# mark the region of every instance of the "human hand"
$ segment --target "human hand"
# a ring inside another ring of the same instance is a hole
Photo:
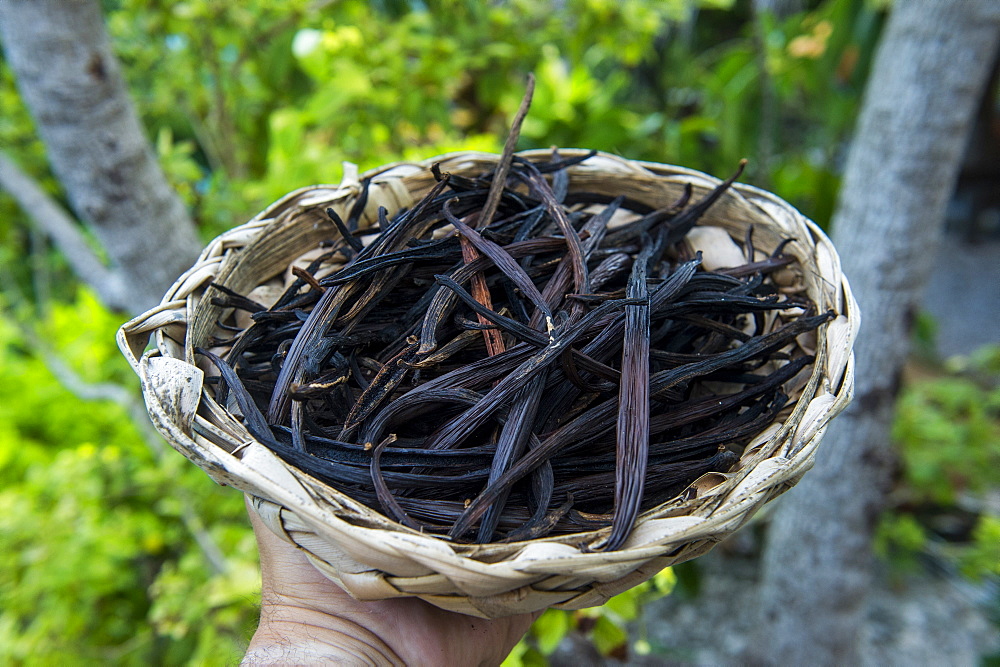
[[[491,620],[486,620],[442,610],[416,598],[399,598],[373,602],[358,602],[313,567],[299,549],[273,534],[248,503],[248,510],[259,546],[262,577],[261,621],[243,660],[243,665],[266,664],[309,664],[322,663],[388,665],[497,665],[503,660],[541,612]]]

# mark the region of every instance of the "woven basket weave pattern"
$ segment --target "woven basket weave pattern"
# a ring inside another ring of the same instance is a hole
[[[213,281],[244,295],[281,275],[294,260],[336,234],[323,211],[330,206],[344,215],[361,191],[360,180],[349,168],[341,186],[313,186],[287,195],[247,223],[223,234],[210,243],[194,266],[178,279],[157,307],[123,325],[118,343],[140,378],[151,420],[170,443],[217,481],[249,493],[259,514],[275,533],[302,548],[316,567],[355,597],[366,600],[415,595],[445,609],[483,617],[496,617],[551,607],[575,609],[598,605],[669,566],[701,555],[748,520],[766,502],[793,486],[812,464],[818,442],[828,422],[850,401],[853,384],[852,344],[858,327],[858,311],[834,249],[822,231],[782,200],[759,189],[737,184],[704,215],[699,226],[723,228],[734,239],[742,239],[752,222],[756,247],[768,253],[787,237],[797,240],[784,250],[797,258],[796,279],[820,310],[833,309],[839,316],[821,328],[814,342],[816,361],[791,413],[752,440],[733,472],[706,474],[678,498],[643,514],[621,551],[589,553],[579,547],[596,539],[599,532],[555,536],[519,543],[457,544],[405,528],[281,461],[251,437],[238,418],[216,403],[192,352],[216,332],[218,319],[232,314],[210,302],[205,289]],[[658,208],[674,202],[689,182],[699,198],[720,182],[694,170],[599,155],[569,169],[571,188],[630,198]],[[435,183],[428,167],[437,161],[443,171],[471,176],[491,169],[499,159],[495,154],[457,153],[414,164],[393,164],[363,175],[372,179],[362,226],[374,224],[379,205],[393,212],[413,205]],[[526,152],[523,157],[545,159],[550,153]],[[572,157],[584,151],[561,150],[561,157]],[[156,347],[143,354],[151,335]]]

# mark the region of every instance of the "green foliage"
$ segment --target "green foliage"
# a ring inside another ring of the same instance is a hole
[[[814,11],[778,22],[767,16],[756,19],[731,0],[571,0],[555,5],[535,0],[488,3],[461,0],[312,3],[302,0],[275,5],[269,2],[221,3],[199,0],[177,3],[120,0],[108,4],[109,28],[144,117],[159,143],[167,171],[210,236],[243,220],[271,200],[303,184],[339,181],[341,161],[349,160],[365,168],[462,149],[497,150],[522,93],[527,72],[537,74],[536,100],[522,133],[521,147],[583,146],[727,175],[744,156],[750,159],[748,178],[778,191],[824,225],[831,215],[845,139],[850,131],[881,22],[881,13],[863,0],[824,0]]]
[[[533,625],[527,637],[520,642],[502,664],[506,667],[531,667],[548,665],[547,659],[570,633],[575,633],[591,643],[601,655],[621,658],[629,655],[630,651],[640,654],[650,653],[650,647],[644,636],[643,628],[638,628],[638,637],[629,645],[631,627],[639,618],[642,607],[649,602],[670,593],[676,585],[676,579],[671,568],[666,568],[647,581],[612,598],[601,606],[572,612],[553,609],[546,610]]]
[[[813,11],[778,22],[767,16],[755,18],[732,0],[572,0],[555,4],[533,0],[488,3],[460,0],[314,3],[307,0],[242,2],[106,0],[108,28],[133,93],[168,176],[209,238],[249,217],[282,194],[306,184],[339,181],[344,159],[366,167],[464,149],[498,150],[529,71],[538,76],[535,104],[522,132],[521,148],[557,145],[596,148],[635,158],[675,163],[727,175],[742,157],[750,158],[749,181],[774,189],[823,225],[829,220],[839,179],[838,170],[881,23],[881,12],[862,0],[822,0]],[[0,60],[1,140],[18,163],[58,192],[44,167],[43,154],[6,66]],[[0,223],[0,243],[17,253],[30,246],[23,221],[8,199],[0,197],[0,212],[18,224]]]
[[[941,504],[954,504],[960,494],[983,492],[996,483],[996,470],[1000,468],[1000,373],[990,373],[986,363],[990,353],[981,352],[984,366],[972,366],[968,371],[952,373],[909,385],[900,396],[893,432],[894,439],[900,444],[906,482],[919,501]]]
[[[1000,528],[1000,516],[990,515],[983,515],[974,530],[972,544],[958,555],[958,561],[960,569],[964,575],[972,579],[979,579],[985,576],[1000,577]]]
[[[125,664],[233,661],[256,621],[255,599],[259,594],[254,546],[238,494],[218,488],[202,473],[173,451],[158,456],[144,441],[122,406],[104,401],[85,402],[60,385],[44,363],[35,336],[17,329],[14,309],[6,308],[0,324],[0,397],[0,544],[0,664],[89,664],[109,661]],[[89,293],[83,291],[74,303],[54,304],[49,316],[37,325],[37,335],[86,382],[116,382],[132,375],[112,342],[119,317],[103,309]],[[224,553],[224,573],[215,573],[190,533],[195,525]]]
[[[914,516],[910,514],[886,513],[881,517],[876,532],[874,547],[875,552],[881,559],[893,563],[899,570],[909,572],[915,571],[919,565],[918,557],[927,542],[927,533],[925,529]]]
[[[894,493],[895,507],[882,518],[877,535],[876,548],[883,557],[904,568],[913,568],[918,556],[930,549],[938,556],[946,559],[971,579],[1000,575],[1000,517],[990,511],[982,500],[988,492],[997,490],[996,472],[1000,467],[1000,346],[987,346],[969,357],[954,359],[933,374],[912,381],[904,387],[898,402],[893,436],[899,447],[901,478]]]

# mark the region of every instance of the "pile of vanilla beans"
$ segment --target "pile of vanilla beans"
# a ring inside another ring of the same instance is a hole
[[[706,471],[729,471],[743,445],[769,425],[789,401],[782,387],[814,360],[789,354],[795,338],[830,319],[801,296],[781,294],[769,276],[794,261],[779,248],[767,257],[753,250],[751,233],[745,241],[746,264],[709,272],[684,237],[739,174],[693,203],[690,188],[670,207],[654,210],[640,202],[570,189],[567,168],[590,156],[530,162],[506,151],[497,168],[472,178],[433,170],[437,184],[419,203],[390,217],[380,208],[376,227],[359,229],[369,183],[344,219],[329,208],[331,239],[325,253],[304,270],[270,308],[216,285],[210,294],[217,305],[250,311],[253,324],[230,339],[213,341],[223,356],[199,349],[219,370],[215,398],[239,413],[252,435],[288,463],[406,526],[464,541],[520,540],[611,526],[607,539],[597,549],[619,549],[640,512],[676,497]],[[333,264],[342,268],[318,280],[316,271]]]

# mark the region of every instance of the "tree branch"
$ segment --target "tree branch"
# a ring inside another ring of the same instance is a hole
[[[111,308],[127,310],[128,302],[125,296],[125,283],[117,272],[105,266],[88,244],[81,230],[69,213],[45,192],[37,182],[21,170],[9,157],[0,152],[0,189],[7,191],[38,229],[43,232],[63,254],[76,275],[95,290],[103,303]]]

